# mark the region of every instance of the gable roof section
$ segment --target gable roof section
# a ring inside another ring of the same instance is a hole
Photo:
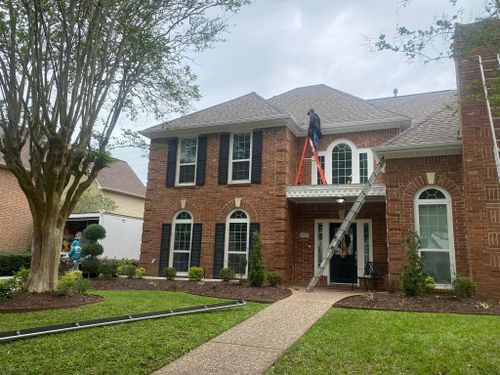
[[[105,190],[132,195],[141,197],[145,197],[146,188],[127,162],[117,159],[110,166],[99,171],[96,179],[104,191]]]
[[[290,114],[301,124],[307,126],[309,119],[307,115],[307,111],[312,108],[318,113],[321,119],[322,126],[329,127],[337,127],[349,124],[354,127],[358,124],[365,123],[373,123],[402,121],[409,120],[407,116],[375,105],[365,100],[335,89],[323,84],[318,85],[308,86],[294,89],[283,94],[268,99],[269,103],[280,110],[281,112]]]
[[[254,92],[248,94],[234,99],[163,123],[144,130],[140,134],[153,138],[156,134],[171,130],[176,130],[188,128],[197,128],[235,123],[252,122],[264,119],[285,118],[289,117],[275,108],[259,95]]]
[[[455,89],[446,91],[435,92],[397,97],[370,100],[380,105],[406,112],[413,117],[412,126],[408,129],[377,147],[376,151],[390,157],[391,152],[395,157],[398,152],[416,151],[406,156],[418,156],[418,150],[429,149],[434,149],[435,154],[444,153],[459,153],[461,143],[459,129],[458,103]]]

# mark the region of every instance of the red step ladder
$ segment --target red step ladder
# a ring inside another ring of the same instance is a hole
[[[302,175],[304,166],[304,162],[307,150],[307,146],[309,145],[311,149],[314,159],[316,163],[317,169],[320,175],[321,180],[323,185],[327,185],[326,179],[317,153],[315,148],[310,137],[307,137],[305,140],[302,154],[296,178],[295,185],[302,185]]]

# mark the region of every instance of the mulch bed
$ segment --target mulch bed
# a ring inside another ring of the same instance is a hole
[[[92,280],[92,289],[97,290],[154,290],[175,291],[184,292],[197,295],[234,299],[241,299],[246,301],[267,302],[275,302],[291,295],[291,290],[279,287],[266,287],[258,288],[252,287],[247,284],[241,284],[229,282],[202,282],[171,280],[162,279],[158,280],[143,279],[114,278],[109,280],[101,279],[96,279]]]
[[[75,307],[101,301],[105,298],[101,296],[75,293],[65,296],[60,296],[53,292],[39,293],[35,293],[21,292],[1,303],[0,304],[0,312],[21,312],[41,310],[52,309],[57,309]]]
[[[378,292],[373,294],[373,300],[367,295],[361,295],[348,297],[336,303],[335,307],[371,309],[401,311],[455,313],[472,314],[500,315],[500,301],[487,301],[475,299],[465,299],[461,300],[448,294],[441,294],[423,295],[408,297],[400,292],[394,293]]]

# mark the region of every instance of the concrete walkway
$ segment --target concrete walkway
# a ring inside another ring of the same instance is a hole
[[[294,290],[291,296],[275,303],[247,320],[232,328],[155,372],[154,375],[177,374],[216,374],[221,375],[252,374],[261,374],[266,370],[325,313],[329,310],[332,304],[348,296],[357,294],[345,291],[317,290],[311,293]]]

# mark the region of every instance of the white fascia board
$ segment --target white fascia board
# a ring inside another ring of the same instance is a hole
[[[73,220],[92,219],[99,219],[100,215],[101,214],[97,212],[95,213],[88,213],[76,214],[72,214],[68,217],[67,221]]]
[[[286,197],[290,199],[297,198],[336,198],[357,197],[361,192],[365,184],[345,184],[341,185],[320,185],[298,186],[287,186],[286,191]],[[367,196],[386,196],[386,187],[382,184],[376,184],[371,186],[370,190],[368,191]]]
[[[411,158],[415,157],[432,156],[458,155],[462,153],[462,143],[459,141],[455,142],[451,142],[429,145],[412,145],[397,147],[375,147],[374,150],[379,156],[382,156],[386,159]]]

